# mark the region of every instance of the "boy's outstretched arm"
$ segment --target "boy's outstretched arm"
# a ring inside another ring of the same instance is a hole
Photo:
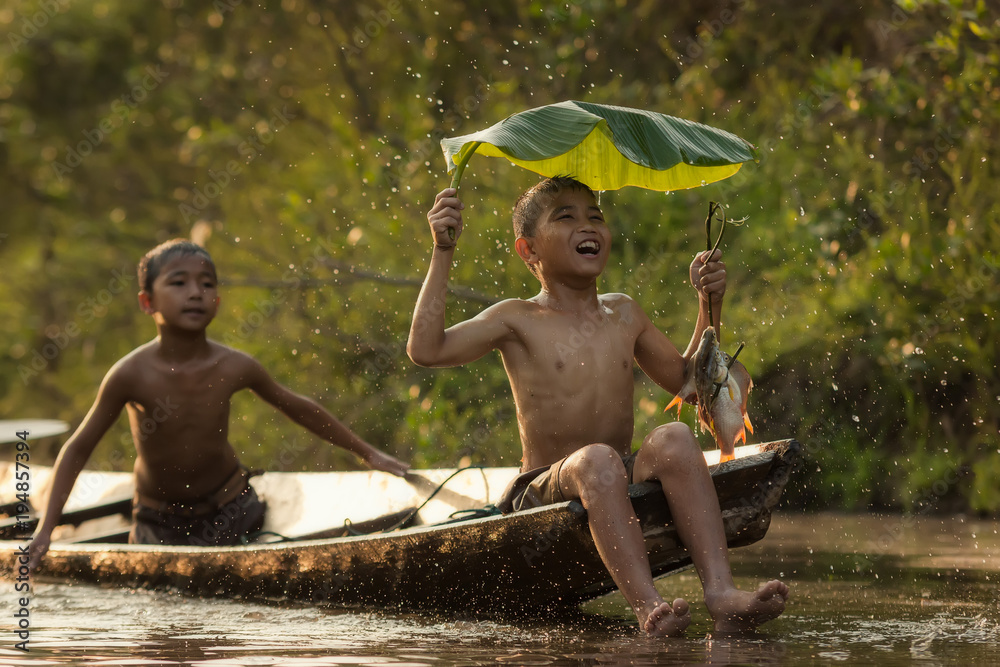
[[[462,205],[454,188],[447,188],[438,194],[427,217],[434,243],[430,266],[415,307],[407,346],[407,354],[413,362],[421,366],[438,367],[456,366],[478,359],[496,347],[510,333],[501,316],[504,303],[494,305],[473,318],[445,330],[445,310],[448,276],[457,241],[462,231]],[[454,239],[449,236],[448,229],[454,230]]]
[[[34,570],[48,551],[52,531],[58,524],[64,506],[81,471],[100,440],[106,432],[117,420],[127,400],[122,379],[115,366],[108,374],[103,381],[94,404],[80,425],[62,447],[54,465],[53,480],[44,514],[37,527],[29,547],[29,569]]]
[[[247,356],[249,365],[247,386],[260,397],[277,408],[291,419],[316,435],[335,445],[353,453],[362,459],[369,468],[389,473],[398,476],[404,476],[409,468],[408,464],[379,450],[361,438],[314,400],[296,393],[274,380],[258,362]]]

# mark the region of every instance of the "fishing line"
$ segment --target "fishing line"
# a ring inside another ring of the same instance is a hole
[[[710,201],[708,214],[705,221],[706,237],[706,247],[709,252],[705,263],[706,265],[718,248],[723,237],[727,225],[731,225],[740,226],[747,221],[748,215],[738,220],[727,219],[725,213],[724,206],[720,203]],[[711,229],[713,218],[721,211],[721,228],[714,245],[712,244],[711,235]],[[709,326],[714,326],[712,303],[711,295],[708,296],[708,304]]]
[[[489,489],[488,480],[482,466],[467,466],[456,470],[437,486],[433,492],[417,507],[412,510],[409,514],[395,524],[381,531],[385,533],[395,530],[405,525],[424,507],[431,501],[438,492],[442,490],[447,483],[461,472],[476,469],[480,470],[486,489],[486,497],[489,498]]]
[[[410,511],[400,520],[379,532],[386,533],[396,530],[404,526],[440,492],[448,482],[460,473],[469,470],[479,470],[482,476],[486,493],[485,497],[489,498],[489,483],[483,466],[467,466],[456,470],[437,486],[420,505]],[[479,509],[458,510],[449,516],[455,520],[462,520],[466,518],[476,518],[480,516],[489,516],[500,512],[492,505],[487,505],[483,508]],[[298,541],[302,538],[289,537],[273,531],[260,530],[248,535],[241,536],[240,540],[242,544],[247,545],[257,538],[270,535],[276,537],[281,541]],[[360,531],[353,528],[353,522],[349,519],[345,519],[343,526],[349,536],[372,534],[376,531]],[[471,516],[454,519],[458,514],[470,512]]]
[[[723,205],[719,203],[710,201],[708,214],[705,221],[707,256],[706,265],[720,245],[726,228],[729,224],[740,226],[746,222],[748,215],[738,220],[727,219]],[[729,371],[745,344],[741,342],[736,352],[730,359],[726,367],[728,376],[721,382],[715,382],[715,391],[712,398],[713,402],[718,396],[722,387],[729,379]],[[711,226],[716,214],[721,212],[721,227],[717,238],[713,246],[711,238]],[[714,328],[714,321],[711,295],[708,295],[708,312],[709,326]]]

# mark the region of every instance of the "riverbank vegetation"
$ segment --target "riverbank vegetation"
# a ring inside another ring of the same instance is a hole
[[[424,212],[448,181],[438,140],[484,128],[521,109],[569,99],[647,108],[726,129],[758,145],[763,158],[722,184],[666,195],[629,188],[600,197],[617,243],[601,289],[632,294],[681,349],[687,344],[695,306],[685,267],[704,243],[703,222],[709,200],[723,201],[732,217],[750,216],[722,242],[730,278],[723,333],[726,348],[747,341],[741,358],[756,380],[749,407],[760,440],[796,437],[806,445],[807,462],[785,505],[815,509],[1000,510],[1000,375],[998,167],[1000,163],[1000,24],[994,3],[907,0],[863,4],[723,1],[684,7],[644,1],[579,0],[567,3],[398,2],[125,2],[13,2],[0,9],[0,174],[4,203],[0,251],[7,278],[0,284],[0,415],[57,418],[79,424],[110,364],[155,333],[152,322],[136,308],[134,266],[145,250],[170,237],[193,237],[213,253],[223,281],[222,309],[209,335],[258,356],[283,382],[317,398],[371,440],[418,465],[517,464],[520,449],[510,393],[497,355],[453,371],[417,369],[404,353],[409,318],[430,251]],[[495,159],[473,157],[463,181],[466,227],[456,258],[449,320],[468,317],[499,298],[534,295],[538,285],[511,250],[510,207],[535,176]],[[232,441],[250,465],[273,469],[321,469],[353,465],[249,395],[233,403]],[[669,396],[640,377],[636,393],[636,440],[663,419]],[[97,466],[128,469],[132,451],[124,418],[93,458]]]

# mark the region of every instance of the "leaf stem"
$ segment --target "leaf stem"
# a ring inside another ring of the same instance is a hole
[[[481,142],[474,142],[471,146],[471,148],[460,160],[456,165],[455,173],[454,173],[450,187],[457,190],[467,164],[469,160],[481,144]],[[450,240],[454,241],[455,237],[455,230],[449,227],[448,232]]]
[[[469,160],[481,144],[481,142],[474,142],[471,146],[471,148],[460,160],[456,165],[456,169],[450,187],[457,189],[462,177],[467,164]]]

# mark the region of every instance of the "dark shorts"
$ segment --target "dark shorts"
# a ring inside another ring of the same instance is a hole
[[[506,514],[526,509],[563,502],[573,499],[565,497],[559,483],[559,475],[566,457],[549,466],[544,466],[523,472],[513,479],[495,506]],[[621,458],[626,471],[628,485],[633,483],[633,470],[636,456],[635,452]]]
[[[232,500],[211,511],[194,514],[163,511],[134,502],[132,515],[133,521],[129,536],[129,544],[140,544],[199,546],[228,546],[242,544],[242,539],[251,535],[263,527],[266,504],[260,500],[252,487],[248,485]]]

